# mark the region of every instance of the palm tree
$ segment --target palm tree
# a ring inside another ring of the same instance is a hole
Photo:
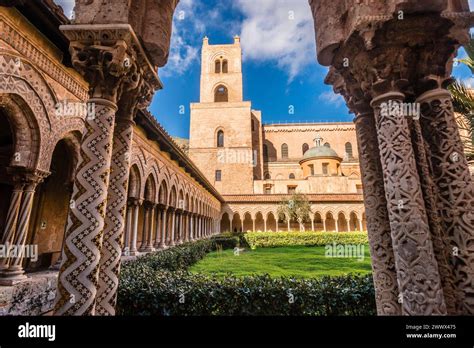
[[[474,160],[474,91],[466,86],[463,82],[458,80],[453,83],[449,88],[452,95],[455,113],[456,111],[460,117],[457,118],[458,124],[468,160]],[[474,39],[471,40],[468,44],[464,46],[466,52],[468,56],[464,59],[457,60],[457,62],[464,64],[468,67],[474,76]]]

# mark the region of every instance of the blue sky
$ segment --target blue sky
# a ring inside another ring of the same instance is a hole
[[[200,51],[203,36],[208,36],[211,44],[233,43],[233,35],[240,35],[243,52],[244,99],[251,101],[253,109],[262,110],[263,122],[321,122],[350,121],[354,118],[348,112],[341,97],[334,94],[331,87],[323,83],[328,69],[317,64],[313,21],[307,0],[181,0],[175,13],[170,57],[167,65],[159,70],[160,77],[164,84],[164,89],[156,93],[151,108],[152,113],[171,135],[187,138],[189,134],[189,109],[190,103],[199,101]],[[474,87],[474,82],[468,69],[460,65],[455,68],[453,74]],[[73,6],[74,0],[56,0],[69,15]],[[294,114],[289,114],[289,108],[293,106]],[[458,55],[462,57],[466,54],[461,50]],[[474,0],[469,0],[472,9]]]

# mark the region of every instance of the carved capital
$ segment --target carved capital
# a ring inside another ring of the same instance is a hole
[[[137,96],[143,91],[142,86],[145,81],[150,90],[149,94],[162,87],[155,68],[150,62],[144,50],[130,25],[124,24],[107,24],[103,25],[68,25],[59,27],[71,42],[70,49],[73,65],[83,76],[90,86],[90,97],[106,99],[117,104],[124,93],[128,98],[132,92]],[[129,109],[132,114],[134,110],[133,104]]]

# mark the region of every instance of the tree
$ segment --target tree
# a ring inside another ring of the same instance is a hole
[[[279,219],[285,222],[291,221],[299,223],[300,227],[300,231],[305,231],[304,223],[311,221],[310,217],[311,209],[310,204],[306,196],[300,193],[294,193],[290,199],[282,199],[279,205],[278,210],[278,215]]]
[[[466,157],[470,160],[474,159],[474,92],[470,89],[461,81],[457,80],[449,87],[453,100],[454,111],[458,113],[460,116],[457,120],[461,132],[461,136],[465,147]],[[474,39],[471,39],[470,43],[464,47],[467,54],[467,58],[458,60],[456,61],[467,66],[474,76]]]

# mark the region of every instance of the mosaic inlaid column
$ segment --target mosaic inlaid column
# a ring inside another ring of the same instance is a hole
[[[404,115],[393,111],[392,106],[401,105],[405,98],[404,94],[397,92],[388,92],[375,98],[371,103],[374,108],[381,163],[383,171],[385,193],[391,229],[392,241],[402,306],[402,315],[443,315],[447,313],[438,267],[435,257],[418,173],[407,120]]]
[[[447,239],[449,243],[448,251],[450,264],[454,277],[454,284],[456,288],[458,297],[456,307],[459,314],[470,315],[474,314],[474,186],[472,181],[455,117],[450,93],[445,89],[440,87],[427,91],[418,97],[417,102],[421,104],[421,122],[423,135],[426,142],[431,173],[436,186],[436,191],[438,202],[438,209],[441,217],[443,229],[443,237]],[[432,78],[435,86],[443,86],[443,80]]]
[[[87,115],[85,128],[81,145],[80,158],[76,171],[71,209],[69,215],[64,248],[65,257],[59,275],[56,308],[54,312],[58,315],[95,315],[95,306],[99,277],[99,266],[104,230],[108,188],[110,176],[115,118],[118,95],[122,82],[130,67],[132,58],[128,52],[128,44],[118,32],[108,32],[107,42],[100,46],[103,36],[102,29],[94,30],[91,25],[86,28],[68,30],[64,33],[70,39],[73,65],[84,77],[90,86],[90,97],[88,101],[95,113]]]
[[[372,267],[376,297],[377,313],[381,315],[401,315],[401,307],[398,301],[399,295],[397,280],[389,219],[385,194],[382,169],[378,147],[377,135],[373,109],[366,103],[362,102],[352,108],[356,113],[355,124],[358,143],[358,149],[362,182],[369,243],[372,259]],[[362,232],[362,220],[360,220],[360,229]]]
[[[95,311],[97,315],[115,315],[116,295],[119,280],[120,262],[123,246],[123,236],[125,225],[125,218],[127,202],[128,180],[130,172],[130,157],[133,129],[134,122],[130,119],[118,118],[114,130],[113,146],[111,167],[110,182],[107,198],[107,206],[103,236],[103,245],[101,251],[99,281]],[[129,237],[129,230],[127,236],[127,246]],[[130,221],[127,225],[131,226]],[[129,219],[131,215],[129,212]]]

